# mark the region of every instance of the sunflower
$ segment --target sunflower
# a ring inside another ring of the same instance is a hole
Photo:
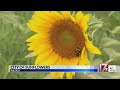
[[[97,54],[101,54],[101,53],[98,48],[95,47],[89,39],[87,34],[88,22],[90,18],[90,14],[88,14],[84,15],[81,11],[77,12],[77,13],[74,18],[70,11],[63,11],[59,12],[55,11],[36,11],[27,25],[33,31],[37,33],[25,41],[30,42],[28,45],[29,46],[28,50],[33,51],[33,55],[37,57],[35,61],[35,65],[90,65],[90,63],[87,57],[87,50],[92,53]],[[75,72],[51,72],[50,75],[55,78],[63,78],[64,75],[67,79],[71,79],[75,74]]]

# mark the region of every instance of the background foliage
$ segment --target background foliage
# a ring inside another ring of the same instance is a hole
[[[22,79],[20,78],[27,79],[33,79],[50,78],[48,73],[8,73],[7,68],[8,70],[8,65],[19,65],[24,64],[22,65],[30,64],[34,64],[35,57],[29,57],[31,56],[27,54],[31,53],[27,50],[27,48],[25,40],[34,34],[34,33],[29,30],[26,25],[26,24],[31,17],[33,13],[34,12],[28,11],[0,11],[0,78],[3,79]],[[88,31],[89,37],[97,47],[99,47],[102,53],[102,55],[96,55],[89,53],[89,59],[93,65],[98,65],[98,63],[103,62],[110,64],[120,65],[120,12],[116,11],[84,11],[84,13],[90,13],[92,16],[91,20],[89,22],[89,27]],[[78,78],[87,78],[85,79],[92,78],[94,79],[98,78],[102,79],[119,78],[120,80],[120,73],[76,73],[75,79]],[[28,55],[27,57],[25,56]]]

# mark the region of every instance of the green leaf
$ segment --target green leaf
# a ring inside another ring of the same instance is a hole
[[[33,52],[25,56],[25,58],[35,57],[33,56]]]
[[[97,74],[99,73],[76,73],[76,76],[74,76],[78,79],[105,79],[103,76],[99,75]]]
[[[102,19],[103,18],[99,19],[94,15],[92,16],[91,17],[91,18],[88,23],[88,25],[93,25],[103,23]]]
[[[32,72],[30,73],[26,73],[26,78],[29,79],[43,79],[50,73],[43,72],[39,73],[41,72]]]
[[[97,23],[99,24],[95,24],[93,27],[98,29],[102,27],[103,27],[103,23]]]
[[[0,14],[0,20],[4,21],[2,22],[6,24],[10,24],[10,23],[14,25],[19,24],[20,24],[20,20],[19,22],[20,18],[16,15],[13,13],[15,12],[7,11],[1,11]]]
[[[119,60],[120,60],[120,53],[116,52],[114,49],[110,48],[105,48],[103,49],[110,58],[111,59],[106,62],[109,63],[114,61]]]
[[[112,31],[113,35],[115,33],[120,34],[120,26],[116,26]]]
[[[92,61],[92,65],[94,65],[98,66],[100,62],[101,64],[103,61],[103,60],[98,58]]]
[[[103,47],[107,47],[115,45],[120,45],[120,41],[118,40],[116,40],[111,38],[105,37],[107,38],[102,38],[101,43],[100,41],[100,46]]]
[[[74,10],[72,13],[73,18],[74,16],[75,18],[76,13]]]
[[[120,72],[115,72],[117,73],[112,73],[111,78],[116,79],[120,79]]]
[[[105,51],[108,56],[112,57],[116,52],[114,49],[110,48],[104,48],[103,50]]]
[[[103,72],[98,72],[100,73],[85,73],[87,74],[81,73],[76,73],[76,78],[79,79],[120,79],[120,73],[111,73],[105,72],[107,73]]]
[[[116,11],[111,11],[108,15],[108,17],[112,16]]]

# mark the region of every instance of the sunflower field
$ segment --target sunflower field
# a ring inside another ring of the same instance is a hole
[[[28,25],[32,17],[37,18],[32,15],[34,15],[34,11],[0,11],[0,79],[54,79],[54,77],[51,77],[50,73],[41,72],[18,72],[12,73],[14,72],[8,72],[8,65],[33,65],[38,61],[31,51],[28,50],[29,47],[27,46],[28,42],[26,40],[35,35],[37,31],[37,29],[32,27],[32,25]],[[86,61],[87,65],[90,62],[92,66],[93,65],[97,65],[100,63],[106,63],[112,65],[120,65],[120,12],[118,11],[82,11],[85,15],[89,14],[90,15],[90,19],[88,20],[87,25],[87,26],[82,27],[88,29],[84,32],[88,34],[88,38],[93,44],[96,48],[92,48],[95,50],[91,52],[96,52],[96,54],[90,53],[89,50],[88,46],[85,47],[88,49],[84,54],[86,58],[87,57],[89,61]],[[97,73],[75,73],[72,79],[120,79],[120,74],[119,72],[113,73],[104,72],[101,72]],[[67,57],[69,58],[81,55],[82,51],[75,54],[67,53],[63,46],[62,49],[56,49],[57,45],[59,45],[54,42],[58,42],[52,36],[54,36],[55,32],[51,34],[52,39],[50,40],[54,40],[52,42],[53,47],[55,48],[54,51],[59,52],[59,54],[63,57]],[[67,45],[70,44],[74,46],[74,41],[76,42],[72,36],[71,38],[71,33],[67,32],[63,32],[62,35],[63,44]],[[65,21],[62,28],[63,30],[63,26],[66,30],[67,25],[73,26],[72,27],[68,27],[69,29],[73,28],[74,26],[70,23],[66,25],[66,22],[69,22]],[[81,32],[78,36],[78,34],[74,32],[75,36],[76,39],[77,37],[77,41],[82,41],[83,39],[78,39],[80,38],[80,34],[82,38]],[[72,16],[75,18],[78,12],[79,11],[71,11]],[[54,12],[56,16],[61,13],[61,11],[57,11],[59,12]],[[57,28],[52,28],[56,30],[57,30],[59,23],[58,21],[57,24],[55,24]],[[82,44],[78,50],[82,48],[83,49],[84,44]],[[70,40],[73,40],[73,43],[71,44]],[[37,48],[37,43],[38,43],[39,46],[39,42],[36,43],[35,42]],[[63,76],[64,80],[65,79],[67,77]],[[40,23],[38,21],[36,25]],[[35,30],[31,31],[31,28]],[[80,45],[78,45],[74,47],[78,47]],[[57,32],[56,32],[58,36],[59,36]],[[48,63],[52,63],[52,60],[51,62]],[[36,30],[36,32],[33,31]],[[81,42],[80,43],[77,44],[81,44]],[[68,35],[67,37],[65,36]],[[34,44],[29,44],[32,45]]]

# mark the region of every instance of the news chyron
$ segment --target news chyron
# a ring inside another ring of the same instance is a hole
[[[100,63],[99,66],[99,72],[120,72],[120,66],[114,65],[109,65],[105,63]]]
[[[97,66],[47,66],[33,65],[9,65],[8,70],[10,72],[120,72],[120,66],[114,65],[109,65],[105,63],[101,63]]]

